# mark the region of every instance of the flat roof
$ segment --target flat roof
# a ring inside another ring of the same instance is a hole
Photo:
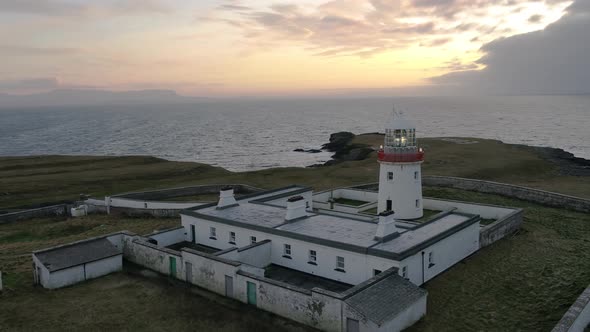
[[[215,204],[210,204],[185,210],[182,214],[214,221],[253,229],[260,231],[351,251],[361,252],[379,256],[397,259],[402,259],[412,254],[414,250],[419,250],[464,228],[480,220],[479,216],[470,214],[450,212],[444,213],[430,221],[416,225],[400,222],[398,229],[398,236],[391,237],[383,242],[375,239],[377,221],[362,220],[354,215],[347,216],[308,212],[308,216],[290,221],[285,221],[286,209],[276,202],[281,198],[285,200],[300,193],[311,191],[310,187],[292,186],[250,195],[237,199],[239,204],[218,210]]]
[[[462,224],[471,219],[472,216],[469,216],[461,214],[451,213],[438,220],[423,225],[417,225],[418,227],[400,234],[400,236],[392,240],[374,246],[373,249],[383,250],[388,252],[401,253],[406,251],[418,245],[435,237],[440,234],[452,229]]]
[[[50,272],[53,272],[80,265],[122,254],[122,252],[109,241],[105,237],[84,242],[81,242],[33,253],[37,258]]]
[[[277,227],[277,229],[300,234],[345,243],[356,245],[364,247],[370,247],[378,242],[374,239],[377,228],[377,224],[372,222],[363,221],[336,216],[321,214],[317,214]]]

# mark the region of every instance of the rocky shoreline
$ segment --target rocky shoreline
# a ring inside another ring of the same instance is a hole
[[[330,135],[329,142],[322,145],[320,149],[295,149],[296,152],[317,153],[324,151],[334,152],[332,159],[322,164],[315,164],[306,167],[320,167],[334,165],[346,161],[363,160],[367,158],[369,154],[375,150],[367,144],[353,144],[352,141],[357,135],[350,132],[338,132]]]
[[[320,149],[297,149],[293,151],[308,153],[318,153],[324,151],[333,152],[332,159],[322,164],[315,164],[306,167],[320,167],[334,165],[345,161],[364,160],[374,151],[374,148],[366,144],[353,144],[352,142],[356,136],[379,134],[380,133],[368,133],[356,135],[350,132],[338,132],[330,135],[329,142],[322,145]],[[574,156],[572,153],[559,148],[532,146],[520,144],[516,144],[502,143],[504,144],[511,145],[531,151],[556,165],[560,175],[575,176],[590,176],[590,160]]]

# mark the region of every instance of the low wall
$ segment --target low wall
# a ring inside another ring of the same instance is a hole
[[[0,224],[43,217],[65,216],[69,216],[69,209],[74,205],[62,204],[51,206],[21,211],[4,214],[0,215]]]
[[[183,267],[182,257],[180,252],[155,245],[148,242],[143,238],[139,237],[126,236],[124,239],[124,249],[123,253],[125,259],[136,264],[150,269],[165,275],[170,275],[170,257],[175,258],[176,268],[176,278],[182,279],[183,277],[182,271]]]
[[[581,332],[590,327],[590,286],[584,290],[554,328],[551,332]]]
[[[116,207],[110,207],[110,214],[116,214],[123,215],[131,217],[146,217],[167,218],[171,218],[178,217],[183,209],[142,209],[138,208]]]
[[[237,250],[238,254],[238,259],[239,261],[256,267],[263,268],[271,264],[271,249],[272,245],[271,240],[264,240],[239,249]]]
[[[141,200],[158,200],[184,196],[189,196],[203,194],[214,194],[219,193],[220,189],[228,184],[213,184],[209,185],[203,185],[182,187],[148,191],[126,193],[114,195],[113,197]],[[237,193],[251,193],[261,191],[262,189],[242,184],[229,184],[230,186],[234,187],[234,191]]]
[[[186,237],[186,233],[184,227],[177,227],[170,229],[162,230],[145,236],[149,238],[156,240],[159,246],[165,247],[173,244],[185,241]]]
[[[541,204],[548,206],[564,208],[582,212],[590,212],[590,200],[531,188],[508,184],[489,181],[471,179],[454,177],[432,176],[425,176],[422,180],[423,185],[427,186],[446,187],[474,191],[484,193],[496,194]]]
[[[521,227],[523,220],[523,209],[515,209],[513,212],[499,219],[491,224],[485,226],[480,229],[480,236],[479,243],[481,248],[485,247],[503,238],[508,235],[515,233]]]

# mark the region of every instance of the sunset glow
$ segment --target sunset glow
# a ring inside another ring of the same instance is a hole
[[[482,68],[476,61],[486,53],[479,48],[496,39],[542,29],[560,18],[571,1],[411,0],[351,0],[279,2],[275,1],[147,1],[102,1],[101,5],[87,4],[96,2],[47,0],[29,5],[19,2],[0,4],[0,55],[0,93],[25,93],[46,91],[59,88],[96,88],[116,90],[143,89],[172,89],[186,95],[213,96],[322,94],[327,91],[343,89],[376,89],[434,84],[428,78],[455,71]]]

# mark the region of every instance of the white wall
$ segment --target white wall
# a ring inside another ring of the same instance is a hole
[[[96,278],[111,273],[122,270],[122,254],[85,264],[86,276],[86,280]]]
[[[417,285],[422,285],[422,252],[424,252],[424,283],[478,250],[479,248],[479,223],[474,223],[468,227],[438,242],[407,258],[400,262],[399,273],[401,276],[403,266],[407,266],[409,280]],[[433,252],[435,265],[429,268],[428,258],[430,252]]]
[[[484,205],[481,205],[474,203],[459,202],[434,199],[424,199],[424,208],[429,209],[442,211],[449,210],[455,207],[457,212],[461,212],[473,214],[479,214],[482,218],[489,219],[499,219],[515,211],[513,210],[515,209]]]
[[[422,198],[421,171],[421,162],[411,163],[386,163],[382,162],[380,166],[378,212],[383,212],[386,208],[386,200],[392,200],[392,207],[396,214],[396,218],[407,219],[419,218],[423,216],[422,205],[423,205]],[[393,172],[393,180],[388,180],[388,172]],[[414,206],[417,199],[420,200],[419,207]],[[416,170],[418,173],[418,178],[413,177]]]
[[[209,246],[220,249],[225,249],[236,246],[243,247],[250,244],[250,236],[256,236],[258,242],[267,239],[272,240],[271,259],[272,263],[301,271],[354,285],[373,277],[373,269],[384,271],[393,266],[397,265],[396,261],[381,258],[307,242],[276,235],[201,219],[181,214],[183,227],[190,231],[190,224],[195,224],[197,238],[197,242]],[[336,265],[336,256],[341,256],[345,258],[345,269],[346,273],[335,271]],[[317,254],[317,265],[308,264],[309,250],[315,250]],[[284,243],[291,244],[291,260],[283,257]],[[217,240],[209,239],[209,229],[212,226],[216,228]],[[228,243],[230,230],[236,233],[236,245]]]
[[[174,244],[185,241],[187,236],[187,233],[185,229],[181,227],[172,229],[166,231],[158,232],[145,236],[151,238],[157,241],[159,246],[165,247]]]
[[[186,268],[186,262],[189,262],[192,266],[192,279],[186,281],[225,296],[225,275],[232,277],[234,282],[234,294],[236,294],[236,273],[240,266],[229,265],[221,261],[215,260],[205,256],[202,256],[185,251],[181,252],[183,260],[183,270]],[[186,271],[183,271],[183,276],[186,276]]]
[[[170,275],[170,257],[176,258],[176,277],[179,279],[183,279],[183,265],[184,263],[180,254],[172,254],[171,251],[167,251],[143,240],[132,237],[125,237],[125,246],[124,255],[127,260],[166,275]]]
[[[237,260],[246,264],[261,268],[263,268],[271,264],[271,252],[272,242],[268,242],[246,249],[238,249],[238,256]]]

